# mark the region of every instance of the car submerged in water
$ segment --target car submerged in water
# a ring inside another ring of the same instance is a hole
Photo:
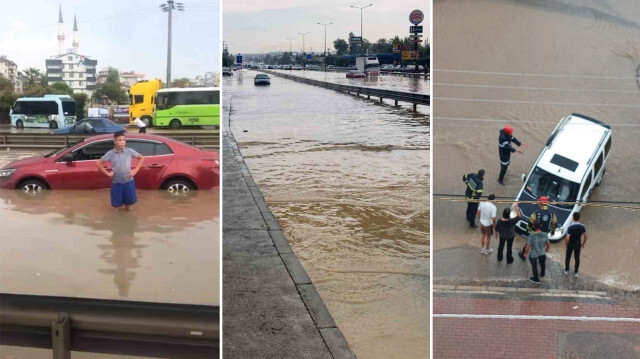
[[[264,74],[257,74],[254,78],[254,85],[270,85],[270,78],[268,75]]]
[[[38,192],[48,189],[77,189],[86,190],[90,189],[111,188],[111,179],[97,170],[96,162],[108,151],[114,148],[113,135],[99,135],[78,142],[52,152],[44,156],[24,159],[10,163],[0,170],[0,189],[19,189],[26,192]],[[172,193],[185,193],[190,190],[218,188],[220,181],[219,156],[217,152],[205,151],[177,141],[161,136],[141,134],[129,134],[127,138],[126,147],[133,149],[145,157],[143,166],[135,177],[136,189],[162,189]],[[132,169],[137,165],[137,159],[132,159]],[[104,166],[110,171],[111,167],[108,161]]]
[[[521,234],[526,235],[529,231],[529,218],[538,208],[535,202],[541,195],[549,198],[549,209],[557,216],[557,227],[555,232],[549,233],[549,241],[556,242],[563,239],[572,220],[572,212],[579,212],[587,201],[595,187],[601,185],[612,143],[610,126],[598,120],[575,113],[562,119],[552,132],[534,165],[527,176],[523,172],[522,177],[524,183],[515,200],[519,205],[522,215],[516,226],[516,230]],[[512,216],[516,217],[515,212],[512,208]],[[525,201],[533,203],[520,203],[520,201]]]
[[[357,70],[349,70],[346,75],[346,78],[366,78],[367,76],[366,74]]]

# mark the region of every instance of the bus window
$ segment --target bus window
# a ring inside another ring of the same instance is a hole
[[[69,116],[75,116],[76,114],[76,105],[75,101],[62,101],[62,104],[64,115]]]

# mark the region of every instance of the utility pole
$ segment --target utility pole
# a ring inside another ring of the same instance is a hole
[[[288,40],[290,45],[290,53],[292,53],[292,40],[295,40],[295,38],[289,38],[285,39]]]
[[[303,43],[303,70],[306,70],[306,60],[305,43],[305,36],[309,34],[311,32],[308,32],[304,33],[299,33],[297,34],[302,35]]]
[[[370,4],[368,5],[363,7],[351,6],[353,8],[359,9],[361,12],[361,31],[360,35],[362,43],[360,47],[360,51],[362,48],[363,43],[364,45],[363,29],[363,25],[362,27],[363,21],[363,9],[364,9],[373,5],[374,4]]]
[[[178,11],[184,11],[184,3],[174,3],[174,0],[167,0],[166,4],[164,3],[160,5],[161,10],[168,13],[168,36],[167,59],[167,86],[170,87],[171,85],[171,60],[172,38],[172,11],[176,9],[176,5]]]
[[[326,38],[326,32],[327,26],[331,25],[332,23],[332,22],[325,24],[318,22],[318,24],[324,26],[324,64],[325,70],[326,72],[327,60],[327,55]]]

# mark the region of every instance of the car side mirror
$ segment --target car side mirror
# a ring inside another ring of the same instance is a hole
[[[72,154],[70,153],[66,153],[68,154],[63,155],[62,160],[66,162],[73,162],[74,158]]]
[[[526,174],[524,173],[522,173],[521,176],[522,181],[525,182],[526,180]]]

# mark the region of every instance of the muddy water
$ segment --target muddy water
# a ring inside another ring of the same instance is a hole
[[[273,70],[269,70],[313,79],[317,80],[346,85],[369,87],[374,87],[382,89],[429,94],[430,92],[430,84],[428,79],[422,78],[413,78],[390,75],[370,76],[366,78],[354,79],[346,78],[346,73],[336,72],[312,71],[311,70],[305,71]]]
[[[255,87],[252,82],[256,72],[243,71],[225,80],[225,106],[231,105],[231,128],[255,179],[259,184],[272,211],[344,335],[359,358],[422,358],[428,356],[429,295],[428,260],[429,206],[429,123],[427,117],[402,109],[379,105],[331,91],[275,77],[269,87]]]
[[[434,32],[437,49],[434,53],[434,135],[434,194],[464,194],[462,174],[482,168],[486,170],[485,193],[514,198],[521,186],[520,173],[529,171],[550,132],[561,118],[573,112],[581,113],[601,120],[612,126],[613,144],[603,184],[593,192],[591,199],[603,201],[640,201],[640,187],[636,184],[640,167],[640,122],[637,115],[640,108],[640,89],[636,80],[636,70],[640,62],[640,8],[636,1],[537,1],[534,5],[521,1],[486,0],[480,2],[435,0],[434,5]],[[640,269],[636,259],[640,252],[640,211],[586,207],[581,214],[589,233],[589,241],[581,256],[581,271],[611,285],[629,289],[640,289]],[[479,233],[466,228],[464,219],[465,203],[442,202],[434,200],[434,249],[464,246],[479,247]],[[508,123],[515,128],[514,135],[528,145],[523,154],[514,154],[506,178],[506,188],[497,184],[499,169],[497,146],[498,130]],[[554,244],[550,256],[555,261],[563,261],[563,244]]]
[[[132,212],[115,211],[110,207],[109,190],[88,191],[46,191],[36,196],[13,190],[0,190],[0,216],[2,223],[0,238],[0,292],[13,293],[172,303],[219,305],[219,191],[193,191],[189,196],[174,196],[161,191],[138,191],[138,203]],[[3,154],[0,158],[0,168],[9,157]],[[13,152],[12,158],[22,157],[26,154]]]

